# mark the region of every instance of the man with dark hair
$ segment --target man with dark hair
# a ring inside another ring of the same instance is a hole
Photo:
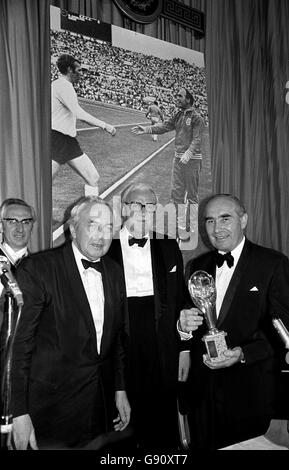
[[[108,254],[122,266],[125,279],[128,309],[129,350],[128,359],[128,394],[132,409],[132,422],[135,432],[136,441],[142,451],[172,451],[177,449],[178,443],[177,410],[177,382],[187,380],[189,351],[181,351],[181,347],[187,348],[187,344],[180,341],[176,333],[176,324],[180,311],[184,307],[185,288],[183,276],[183,266],[181,253],[175,240],[162,236],[158,236],[152,231],[154,215],[157,207],[157,198],[153,189],[145,183],[133,183],[122,192],[122,207],[123,225],[118,239],[114,239]]]
[[[14,344],[12,367],[12,391],[13,437],[16,449],[37,448],[37,444],[67,447],[83,447],[92,439],[109,429],[114,421],[115,430],[121,431],[128,425],[130,417],[130,409],[125,390],[125,336],[125,295],[123,277],[119,266],[106,256],[112,239],[112,209],[101,199],[92,196],[82,198],[72,209],[69,224],[72,241],[60,247],[32,255],[23,260],[16,272],[18,283],[25,300]]]
[[[183,340],[189,340],[191,351],[191,367],[188,383],[189,419],[191,432],[192,449],[217,449],[264,434],[268,429],[274,408],[277,358],[272,323],[272,317],[279,316],[288,326],[289,322],[289,262],[287,257],[281,253],[250,242],[244,235],[248,217],[243,204],[234,196],[226,194],[217,194],[209,199],[205,208],[205,225],[210,242],[215,249],[191,261],[187,269],[188,277],[196,271],[203,270],[214,277],[216,288],[216,328],[225,331],[228,348],[220,362],[215,362],[207,356],[202,336],[209,330],[199,309],[195,308],[181,312],[179,326],[180,334]]]
[[[198,195],[199,177],[202,159],[201,148],[201,135],[204,123],[200,115],[197,114],[193,106],[194,100],[192,95],[186,88],[181,88],[176,95],[176,105],[179,109],[172,117],[161,123],[144,127],[139,125],[132,128],[132,132],[137,135],[142,134],[162,134],[174,130],[176,131],[175,142],[175,155],[172,172],[172,180],[171,199],[176,204],[178,218],[177,216],[178,235],[179,239],[184,240],[190,238],[190,232],[194,232],[197,237],[198,209]]]
[[[85,186],[85,195],[98,195],[98,187],[99,175],[97,170],[87,154],[82,151],[76,138],[76,119],[84,121],[93,126],[99,127],[106,131],[114,137],[116,129],[112,126],[94,117],[82,109],[78,102],[77,95],[73,86],[81,77],[81,66],[79,61],[72,56],[67,54],[62,54],[57,61],[57,65],[61,76],[52,83],[52,151],[52,179],[54,179],[59,170],[61,165],[68,163],[70,167],[83,177],[87,184]]]
[[[28,256],[28,246],[31,236],[36,216],[34,208],[21,199],[15,198],[8,198],[3,201],[0,207],[0,234],[2,234],[2,240],[0,244],[0,256],[6,258],[10,264],[13,275],[16,267],[23,257]],[[2,323],[2,314],[4,299],[3,285],[0,282],[0,327]]]

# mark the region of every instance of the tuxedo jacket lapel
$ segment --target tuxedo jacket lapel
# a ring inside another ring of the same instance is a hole
[[[122,270],[123,268],[123,259],[121,247],[120,239],[113,239],[110,247],[108,255],[121,266]]]
[[[67,289],[72,298],[73,311],[78,311],[84,318],[85,322],[89,335],[92,336],[93,341],[96,353],[97,353],[97,346],[95,328],[91,310],[89,304],[83,285],[77,266],[73,253],[71,244],[67,244],[64,248],[63,254],[64,258],[64,274],[66,279],[66,283]]]
[[[106,350],[107,347],[110,343],[110,334],[112,330],[113,318],[113,306],[112,308],[113,303],[113,299],[114,287],[112,284],[111,276],[110,278],[105,261],[105,257],[101,258],[102,268],[102,278],[104,294],[104,320],[102,336],[100,348],[100,353],[103,354]]]
[[[219,315],[217,322],[217,328],[221,325],[226,317],[229,311],[231,304],[241,280],[244,273],[244,271],[249,260],[250,244],[246,239],[246,241],[236,267],[234,273],[230,282],[223,300]]]
[[[125,283],[125,278],[123,260],[122,251],[121,246],[120,239],[113,239],[108,253],[108,256],[119,264],[123,272],[123,273],[124,285]],[[129,336],[129,325],[128,316],[126,316],[125,321],[126,323],[127,333]],[[128,315],[128,310],[126,307],[126,315]]]
[[[165,265],[163,258],[163,253],[160,246],[158,239],[153,238],[150,240],[151,246],[152,272],[153,276],[154,293],[155,315],[156,325],[156,329],[158,328],[158,324],[159,320],[162,315],[166,310],[167,306],[167,285],[166,281],[167,275]]]
[[[216,271],[216,266],[215,261],[213,257],[210,257],[206,262],[203,268],[201,269],[205,271],[209,274],[215,279]],[[193,274],[193,273],[194,272],[190,273]]]

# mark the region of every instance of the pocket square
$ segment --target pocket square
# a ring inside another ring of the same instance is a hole
[[[259,291],[257,287],[255,286],[251,288],[250,291],[251,292],[258,292]]]
[[[170,273],[175,272],[176,272],[176,264],[170,271]]]

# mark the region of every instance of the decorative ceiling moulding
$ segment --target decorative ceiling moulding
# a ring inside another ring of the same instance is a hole
[[[205,16],[203,12],[188,6],[176,0],[114,0],[115,3],[126,16],[138,23],[143,23],[148,24],[154,21],[160,16],[173,21],[186,27],[193,29],[196,37],[201,38],[205,36]]]
[[[131,19],[138,23],[149,24],[156,20],[162,11],[163,4],[163,0],[114,0],[114,2],[125,15]]]
[[[205,37],[205,14],[201,11],[188,6],[175,0],[163,0],[163,7],[161,15],[166,18],[178,23],[184,26],[189,27],[194,30],[196,35],[200,38]]]

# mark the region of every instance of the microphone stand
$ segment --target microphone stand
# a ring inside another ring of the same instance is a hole
[[[21,313],[22,305],[17,306],[11,290],[6,288],[4,310],[4,317],[3,322],[5,338],[3,356],[1,386],[1,400],[2,404],[1,417],[1,425],[0,429],[1,433],[1,450],[7,450],[11,449],[12,426],[13,418],[11,411],[11,378],[12,358],[13,346],[16,333]],[[18,306],[17,316],[13,315],[13,314]]]

